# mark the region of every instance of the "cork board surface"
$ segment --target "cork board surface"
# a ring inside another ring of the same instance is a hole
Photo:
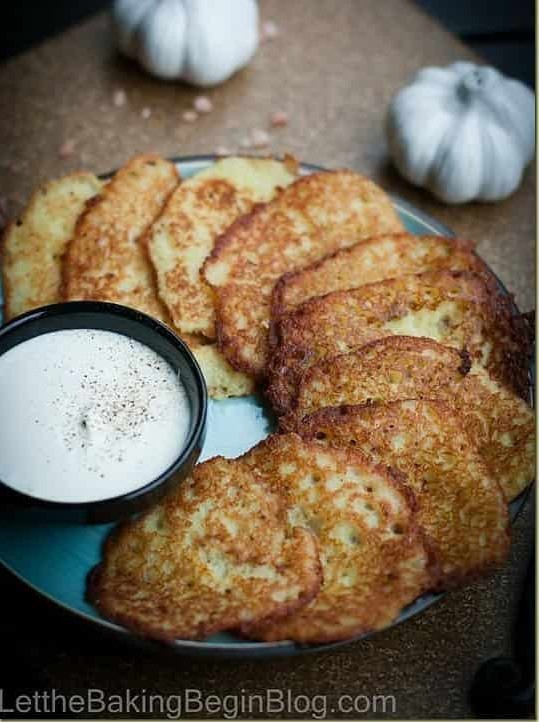
[[[33,187],[42,180],[82,167],[100,173],[117,167],[133,154],[150,150],[169,156],[214,152],[220,145],[238,151],[242,140],[253,128],[268,129],[270,113],[279,110],[289,113],[288,127],[271,130],[271,152],[290,152],[304,161],[334,167],[348,166],[369,176],[478,244],[478,250],[511,290],[523,311],[535,307],[535,169],[529,168],[515,196],[499,204],[472,204],[456,208],[444,206],[400,179],[388,161],[383,129],[385,110],[392,95],[422,66],[473,58],[472,53],[409,2],[402,0],[341,0],[337,3],[314,0],[261,0],[261,17],[277,22],[280,35],[262,45],[253,63],[221,87],[208,91],[215,110],[190,124],[181,119],[200,91],[175,83],[164,83],[150,77],[114,52],[107,16],[99,16],[0,66],[0,194],[7,196],[9,213],[16,214]],[[534,505],[530,501],[515,526],[511,559],[496,575],[450,594],[420,617],[375,637],[335,652],[268,662],[222,662],[162,657],[135,651],[78,628],[75,635],[60,614],[48,626],[27,619],[43,619],[41,601],[32,599],[11,580],[7,602],[10,631],[26,649],[26,663],[39,672],[40,683],[73,693],[92,686],[116,692],[127,687],[174,695],[187,686],[208,693],[261,692],[268,688],[289,689],[295,694],[328,694],[328,710],[340,694],[393,694],[397,701],[396,717],[462,717],[470,714],[466,693],[477,666],[491,656],[511,653],[511,633],[521,586],[534,537]],[[112,98],[118,89],[125,91],[126,104],[116,108]],[[68,140],[74,145],[73,153],[62,159],[60,150]]]

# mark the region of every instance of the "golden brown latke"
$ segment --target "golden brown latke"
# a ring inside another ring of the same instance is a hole
[[[230,157],[218,161],[188,180],[183,181],[169,198],[162,213],[146,234],[149,254],[157,275],[159,294],[169,311],[174,324],[180,333],[203,334],[210,339],[215,338],[215,318],[212,293],[200,273],[203,262],[213,248],[215,240],[240,216],[252,210],[255,203],[271,200],[279,190],[290,184],[297,175],[297,165],[291,157],[282,162],[269,158],[252,158]]]
[[[357,450],[325,448],[315,441],[302,441],[294,434],[271,437],[245,456],[255,473],[272,476],[281,493],[291,497],[296,523],[309,525],[316,533],[320,550],[324,581],[318,596],[307,605],[280,620],[241,626],[243,633],[251,638],[271,641],[288,639],[304,643],[321,643],[344,639],[389,625],[405,607],[423,592],[432,582],[429,560],[422,537],[416,527],[412,498],[392,474]]]
[[[272,479],[254,472],[245,459],[229,460],[218,457],[196,467],[191,477],[185,481],[162,503],[136,520],[125,523],[114,532],[107,541],[102,562],[90,575],[88,590],[89,598],[105,616],[145,636],[163,640],[203,638],[213,633],[265,618],[277,618],[308,602],[318,591],[322,579],[316,540],[310,530],[296,523],[290,516],[291,500],[284,490],[277,488]]]
[[[446,588],[460,584],[503,562],[509,550],[509,521],[507,505],[500,487],[488,472],[474,445],[464,430],[462,420],[452,413],[450,406],[438,401],[410,400],[364,406],[347,406],[328,408],[305,418],[297,428],[305,438],[318,439],[320,443],[362,450],[378,462],[387,464],[403,473],[416,496],[418,507],[417,518],[432,543],[440,569],[438,588]]]
[[[279,420],[279,428],[283,430],[294,430],[301,418],[328,406],[353,405],[427,397],[446,385],[457,386],[470,371],[471,361],[468,354],[426,338],[403,336],[388,336],[360,347],[356,351],[323,358],[308,369],[301,378],[290,412]]]
[[[487,267],[473,250],[473,245],[464,240],[434,236],[418,236],[407,233],[393,233],[364,240],[350,247],[340,250],[300,271],[284,274],[274,288],[272,304],[272,316],[276,317],[295,308],[306,300],[335,291],[356,288],[366,284],[400,276],[444,269],[473,271],[491,276]]]
[[[219,350],[216,343],[209,341],[200,335],[182,334],[182,338],[187,344],[199,363],[205,379],[209,396],[214,399],[222,399],[230,397],[239,397],[251,394],[256,390],[253,380],[248,376],[232,368]]]
[[[275,328],[273,356],[268,367],[268,396],[277,413],[282,414],[290,410],[302,375],[315,363],[324,358],[350,352],[372,341],[391,335],[426,337],[469,353],[473,364],[486,367],[494,378],[512,387],[520,395],[526,394],[528,356],[527,339],[518,319],[513,318],[509,299],[494,291],[478,274],[445,270],[401,277],[363,286],[357,289],[336,292],[307,301],[295,310],[280,317]]]
[[[289,186],[272,202],[258,206],[250,213],[237,220],[219,239],[203,267],[203,276],[214,290],[219,344],[227,359],[236,368],[257,377],[262,375],[267,358],[272,288],[283,273],[301,268],[341,248],[373,235],[401,231],[402,225],[386,194],[371,181],[350,171],[337,171],[313,174],[302,178]]]
[[[160,211],[165,201],[178,182],[178,175],[174,164],[152,155],[144,155],[132,159],[116,173],[99,197],[90,202],[78,221],[72,241],[68,244],[63,263],[63,292],[65,300],[99,300],[120,303],[145,312],[163,321],[168,321],[168,314],[157,295],[155,278],[141,237]]]
[[[464,421],[467,432],[476,445],[492,477],[498,481],[508,501],[517,497],[535,478],[536,439],[535,430],[535,415],[528,405],[509,388],[498,382],[484,369],[477,367],[455,388],[446,387],[442,389],[437,397],[448,403],[453,403],[455,409]]]
[[[6,321],[36,307],[61,301],[61,260],[67,244],[73,236],[75,224],[87,201],[102,190],[102,184],[93,174],[80,172],[47,182],[34,192],[21,216],[7,226],[2,243],[2,266],[4,297],[4,316]]]
[[[476,368],[469,374],[470,363],[464,354],[429,339],[395,336],[384,338],[362,347],[355,352],[325,359],[311,367],[301,379],[297,401],[293,411],[281,421],[280,428],[293,430],[302,418],[324,407],[388,402],[410,399],[436,399],[444,402],[462,419],[464,427],[477,448],[490,474],[500,485],[508,500],[515,498],[534,479],[535,465],[535,421],[533,411],[508,388],[496,382],[485,369]]]

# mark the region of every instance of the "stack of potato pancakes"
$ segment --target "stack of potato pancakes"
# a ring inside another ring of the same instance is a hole
[[[535,423],[528,399],[529,328],[469,241],[407,234],[388,196],[371,181],[349,170],[301,175],[295,159],[229,157],[217,161],[193,177],[182,181],[174,164],[157,156],[135,157],[106,182],[88,173],[73,174],[43,185],[4,234],[2,260],[6,318],[59,300],[104,300],[138,308],[168,325],[186,341],[201,365],[211,397],[218,399],[261,391],[278,419],[278,430],[238,459],[214,458],[195,467],[193,474],[159,505],[112,531],[101,562],[89,575],[88,596],[103,614],[143,635],[163,640],[203,638],[226,629],[253,640],[319,643],[345,639],[385,627],[423,593],[457,587],[505,561],[510,541],[508,506],[534,478]]]

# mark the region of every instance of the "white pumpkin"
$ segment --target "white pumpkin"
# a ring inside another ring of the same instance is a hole
[[[398,92],[390,103],[386,125],[389,148],[395,165],[403,176],[414,184],[429,189],[438,199],[454,204],[473,200],[494,201],[507,197],[519,186],[524,168],[533,159],[535,144],[535,94],[523,84],[504,76],[494,68],[475,65],[467,62],[457,62],[445,68],[429,67],[420,71],[410,84]]]
[[[207,87],[223,82],[251,60],[258,46],[258,8],[255,0],[115,0],[113,7],[113,21],[120,50],[129,57],[137,60],[150,73],[164,79],[181,79],[195,85]]]

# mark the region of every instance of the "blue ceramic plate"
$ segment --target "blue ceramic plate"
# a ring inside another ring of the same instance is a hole
[[[31,521],[10,518],[3,514],[0,526],[0,562],[30,588],[66,610],[94,624],[120,634],[127,640],[141,642],[131,632],[102,618],[85,599],[85,586],[87,573],[99,561],[102,543],[112,525],[90,526],[68,525],[46,522],[37,517]],[[273,430],[273,421],[259,398],[252,396],[221,401],[210,401],[207,438],[201,460],[220,454],[226,457],[236,457],[267,436]],[[258,643],[241,640],[229,634],[219,634],[201,642],[177,641],[170,645],[174,651],[183,654],[218,657],[265,657],[291,655],[317,650],[321,646],[303,646],[288,642]],[[407,229],[414,234],[454,235],[449,229],[400,199],[394,198],[394,203]],[[191,176],[211,164],[213,155],[175,159],[183,178]],[[421,597],[403,611],[395,623],[401,622],[421,612],[442,596],[429,594]],[[516,516],[525,502],[525,494],[512,504],[512,518]],[[304,163],[301,171],[306,174],[319,168]],[[341,642],[333,645],[325,645],[324,650],[345,643]]]

